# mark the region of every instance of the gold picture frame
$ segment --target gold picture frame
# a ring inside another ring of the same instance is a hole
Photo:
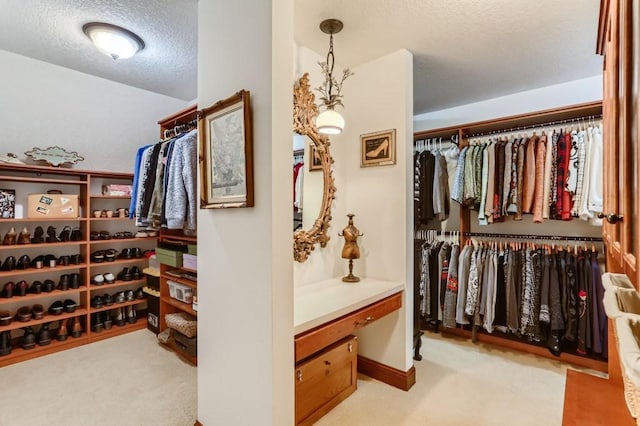
[[[222,100],[199,112],[199,131],[201,142],[200,160],[201,172],[201,197],[200,208],[227,208],[250,207],[254,206],[252,130],[250,99],[250,91],[241,90],[229,98]]]
[[[396,129],[387,130],[361,135],[361,167],[381,166],[386,165],[392,165],[396,163]]]

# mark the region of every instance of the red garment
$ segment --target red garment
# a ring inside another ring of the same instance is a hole
[[[303,162],[300,162],[293,165],[293,199],[295,202],[296,195],[295,190],[296,192],[296,183],[300,169],[304,164]]]

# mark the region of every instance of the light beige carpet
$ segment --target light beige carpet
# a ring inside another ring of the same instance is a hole
[[[193,426],[197,415],[197,370],[179,359],[175,354],[158,345],[154,334],[146,329],[9,366],[0,369],[0,426],[72,426],[89,425],[93,426],[114,425]]]
[[[408,393],[361,375],[359,377],[357,391],[319,421],[318,426],[338,425],[351,426],[381,426],[472,425],[476,426],[519,425],[561,425],[562,416],[566,367],[563,363],[505,350],[456,338],[444,338],[438,334],[428,334],[423,339],[422,354],[424,360],[415,362],[417,382]]]

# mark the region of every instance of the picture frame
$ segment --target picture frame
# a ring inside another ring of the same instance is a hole
[[[228,98],[217,102],[211,106],[199,111],[199,133],[201,148],[200,152],[201,180],[201,197],[200,208],[206,209],[221,208],[241,208],[254,206],[252,131],[252,121],[250,99],[250,91],[242,90]]]
[[[322,160],[320,152],[317,149],[314,143],[311,142],[309,148],[309,171],[317,171],[322,170]]]
[[[361,135],[361,167],[381,166],[386,165],[392,165],[396,164],[396,129],[391,129],[382,131],[371,133]]]

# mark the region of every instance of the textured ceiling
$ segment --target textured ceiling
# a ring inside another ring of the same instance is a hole
[[[185,100],[195,99],[197,95],[197,0],[147,0],[141,1],[111,0],[0,0],[0,49],[15,53],[154,92]],[[144,40],[147,47],[132,58],[116,61],[98,51],[82,31],[83,24],[92,21],[101,21],[124,27],[137,34]]]
[[[318,24],[325,18],[338,18],[344,22],[344,30],[334,37],[334,49],[337,63],[351,67],[405,47],[414,54],[414,114],[422,113],[500,96],[516,92],[601,74],[602,60],[594,53],[600,0],[321,0],[295,0],[295,32],[296,42],[324,55],[328,48],[328,37],[319,30]]]
[[[334,39],[337,62],[345,66],[358,65],[404,47],[414,53],[414,110],[416,114],[468,103],[516,92],[601,74],[601,59],[594,54],[600,0],[295,0],[295,41],[324,55],[328,47],[328,37],[317,27],[324,18],[340,18],[346,26]],[[27,56],[184,100],[196,99],[197,45],[197,0],[0,0],[0,48]],[[90,21],[104,21],[128,28],[144,38],[146,48],[130,60],[114,61],[97,51],[81,31],[82,24]]]

